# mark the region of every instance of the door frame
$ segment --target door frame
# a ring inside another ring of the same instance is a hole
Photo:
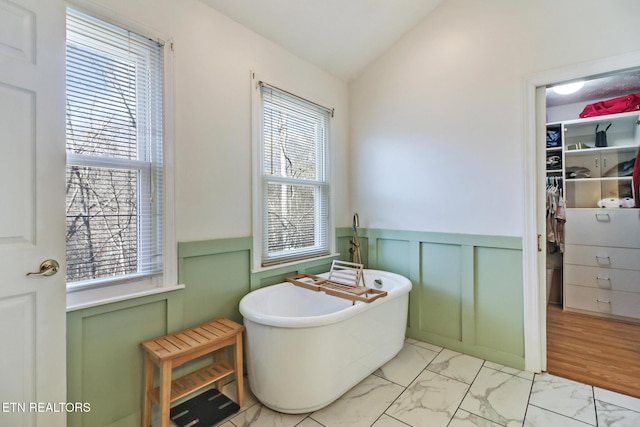
[[[545,371],[547,367],[546,348],[546,294],[544,248],[541,241],[542,252],[538,252],[538,235],[545,236],[545,201],[543,195],[544,178],[546,174],[544,160],[544,150],[538,138],[545,134],[544,126],[546,105],[541,94],[545,87],[561,82],[565,82],[618,71],[640,67],[640,50],[624,54],[566,66],[533,74],[525,77],[522,84],[523,98],[523,134],[524,210],[523,251],[523,281],[525,370],[535,372]]]

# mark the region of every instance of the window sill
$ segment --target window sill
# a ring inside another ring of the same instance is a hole
[[[148,283],[127,283],[125,284],[108,286],[67,293],[66,300],[66,311],[69,312],[116,302],[182,289],[186,286],[181,284],[166,286],[158,286]]]
[[[327,259],[336,258],[340,256],[340,253],[330,253],[332,254],[325,255],[318,257],[310,258],[286,263],[276,264],[270,266],[264,267],[260,266],[252,269],[251,272],[253,274],[259,273],[267,271],[276,270],[282,268],[286,268],[306,263],[310,263],[316,261],[321,261]]]

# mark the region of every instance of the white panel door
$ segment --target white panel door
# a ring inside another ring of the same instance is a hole
[[[62,403],[66,400],[65,323],[65,279],[64,264],[65,219],[65,2],[58,0],[0,0],[0,294],[0,426],[65,426],[66,417]],[[41,263],[49,258],[60,262],[60,270],[54,275],[26,275],[30,272],[39,272]]]

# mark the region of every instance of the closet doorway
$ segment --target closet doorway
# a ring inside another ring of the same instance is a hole
[[[579,90],[562,94],[562,84],[548,85],[546,91],[546,141],[540,141],[544,146],[546,165],[545,176],[546,204],[545,265],[543,281],[546,286],[546,365],[548,373],[640,398],[640,302],[640,274],[640,210],[633,199],[640,197],[634,189],[632,177],[640,143],[640,112],[580,117],[586,106],[597,102],[640,92],[640,68],[580,79]],[[596,140],[596,131],[606,131],[599,136],[605,139]]]

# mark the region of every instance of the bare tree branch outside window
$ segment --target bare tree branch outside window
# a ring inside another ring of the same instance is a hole
[[[328,185],[325,180],[325,163],[327,113],[318,111],[316,107],[311,107],[282,93],[263,88],[262,144],[263,156],[264,201],[266,218],[264,231],[266,259],[263,253],[263,264],[300,257],[316,256],[320,254],[328,253],[327,228]]]
[[[66,24],[66,147],[67,159],[66,182],[66,235],[67,285],[71,291],[89,286],[102,285],[130,280],[146,280],[156,284],[161,281],[163,270],[163,229],[164,221],[163,176],[163,46],[156,41],[69,7]]]
[[[137,199],[138,175],[136,170],[107,168],[96,166],[67,165],[67,281],[71,282],[134,273],[137,268]],[[76,50],[76,57],[83,55],[92,57],[83,64],[87,74],[82,82],[68,77],[67,102],[67,151],[76,155],[118,157],[135,160],[137,156],[137,149],[135,65],[72,45],[67,50]]]

